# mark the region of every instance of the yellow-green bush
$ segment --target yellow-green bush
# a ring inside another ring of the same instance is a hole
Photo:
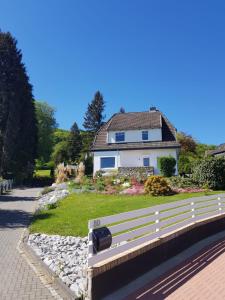
[[[172,193],[172,191],[167,181],[163,176],[155,175],[153,176],[148,177],[145,183],[145,192],[152,195],[157,196],[164,195],[168,195]]]

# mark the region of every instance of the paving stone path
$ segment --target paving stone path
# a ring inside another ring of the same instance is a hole
[[[62,299],[56,295],[44,285],[29,263],[18,250],[18,244],[25,228],[26,228],[35,209],[36,204],[35,199],[40,189],[34,188],[30,189],[15,189],[11,195],[0,196],[0,300],[18,300],[35,299],[39,300],[46,299]]]

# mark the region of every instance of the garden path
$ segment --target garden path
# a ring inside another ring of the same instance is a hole
[[[24,230],[28,225],[36,205],[36,197],[40,189],[36,188],[29,188],[27,189],[16,189],[9,195],[1,195],[0,198],[0,299],[5,300],[18,299],[16,300],[36,299],[40,300],[45,299],[61,299],[53,289],[47,287],[34,270],[29,262],[21,252],[18,247]]]

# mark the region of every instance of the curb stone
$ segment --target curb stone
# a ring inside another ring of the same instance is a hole
[[[75,296],[69,288],[62,282],[58,276],[47,267],[44,263],[35,253],[27,243],[29,235],[29,230],[25,229],[18,245],[18,251],[25,256],[26,260],[28,261],[29,265],[31,265],[37,275],[44,285],[49,289],[51,293],[55,298],[55,299],[62,300],[73,300],[78,299],[80,298],[75,298]]]

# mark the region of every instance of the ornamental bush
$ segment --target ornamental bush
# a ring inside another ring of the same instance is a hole
[[[168,181],[171,187],[176,189],[179,188],[197,188],[198,186],[199,185],[195,182],[194,181],[192,177],[173,176],[168,179]]]
[[[208,157],[203,159],[193,167],[193,178],[199,185],[203,186],[207,186],[208,188],[217,190],[218,189],[224,189],[225,187],[225,158]]]
[[[162,176],[158,175],[153,175],[155,176],[150,176],[145,183],[144,187],[146,193],[156,196],[165,195],[169,195],[173,192],[172,191],[166,179]]]
[[[175,173],[176,159],[174,157],[170,156],[166,157],[159,157],[159,167],[162,175],[166,177],[170,177],[174,175]]]

